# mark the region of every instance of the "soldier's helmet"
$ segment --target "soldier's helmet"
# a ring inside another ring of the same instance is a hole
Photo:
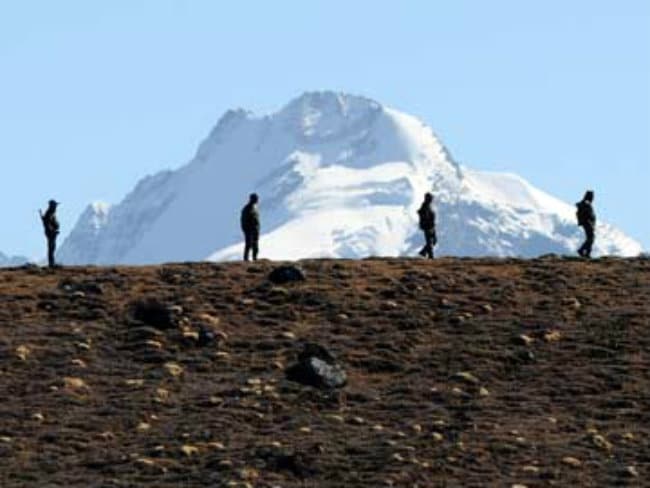
[[[50,201],[49,199],[48,205],[51,207],[55,207],[59,205],[59,202],[56,201],[52,199]]]
[[[258,195],[256,193],[252,193],[249,198],[249,201],[252,203],[258,203],[259,199]]]
[[[426,203],[431,203],[433,200],[433,196],[430,192],[426,192],[428,193],[425,193],[424,199]]]

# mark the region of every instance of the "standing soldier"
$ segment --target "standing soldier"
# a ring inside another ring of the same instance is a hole
[[[45,213],[39,210],[39,212],[43,225],[45,234],[47,239],[48,251],[48,264],[51,269],[56,266],[55,262],[56,240],[59,233],[59,224],[56,215],[56,210],[59,203],[54,200],[49,200],[48,207]]]
[[[584,228],[586,240],[578,250],[578,254],[583,257],[590,258],[595,237],[596,216],[592,205],[594,197],[594,192],[590,190],[585,193],[585,194],[582,200],[576,204],[577,210],[577,217],[578,225]]]
[[[258,247],[260,231],[260,220],[259,213],[257,206],[259,199],[257,194],[254,193],[249,196],[249,201],[243,208],[241,214],[241,227],[245,237],[244,261],[249,261],[249,253],[252,253],[252,259],[257,261],[258,251]]]
[[[435,246],[437,242],[435,223],[435,213],[431,207],[433,200],[433,195],[430,193],[426,193],[422,204],[418,211],[419,219],[419,227],[424,233],[425,241],[425,245],[419,253],[421,256],[433,259],[433,246]]]

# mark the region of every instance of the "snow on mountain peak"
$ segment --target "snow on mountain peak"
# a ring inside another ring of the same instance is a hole
[[[62,263],[152,263],[168,261],[239,258],[241,236],[238,220],[239,210],[252,190],[260,194],[263,220],[262,256],[277,259],[323,256],[342,257],[413,254],[420,242],[415,213],[425,191],[434,191],[438,213],[440,253],[460,255],[514,255],[531,256],[550,252],[573,253],[582,235],[576,226],[573,207],[539,190],[515,175],[483,173],[459,166],[432,130],[418,119],[363,97],[326,91],[304,93],[273,114],[261,117],[242,109],[227,111],[199,148],[193,160],[179,170],[163,172],[144,178],[120,204],[111,207],[95,204],[86,210],[60,250]],[[640,253],[641,246],[612,227],[600,223],[596,252],[631,255]]]
[[[325,91],[323,92],[308,92],[290,102],[290,103],[276,115],[285,123],[289,131],[302,137],[305,141],[316,142],[325,142],[349,134],[356,129],[365,128],[372,124],[383,108],[380,104],[368,98]]]

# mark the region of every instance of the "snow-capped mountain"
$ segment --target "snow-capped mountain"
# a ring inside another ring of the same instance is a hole
[[[416,211],[426,191],[434,192],[438,223],[438,255],[534,256],[546,253],[574,253],[583,235],[575,222],[575,207],[540,191],[516,175],[478,172],[457,164],[430,128],[415,118],[362,97],[329,92],[313,92],[302,95],[273,115],[258,116],[243,110],[228,111],[199,148],[194,158],[184,167],[144,178],[124,200],[113,207],[96,203],[88,207],[60,249],[59,258],[63,263],[153,263],[167,261],[239,259],[241,252],[240,211],[251,191],[259,193],[262,219],[261,257],[276,259],[413,255],[421,244]],[[599,222],[595,254],[638,255],[642,246],[611,226]]]
[[[19,266],[23,264],[27,263],[27,258],[20,256],[8,256],[0,251],[0,267],[6,267]]]

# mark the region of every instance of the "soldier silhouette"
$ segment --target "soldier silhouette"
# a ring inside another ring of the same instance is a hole
[[[56,240],[59,233],[59,224],[56,215],[56,210],[59,203],[54,200],[49,200],[48,207],[45,213],[39,210],[40,215],[44,229],[45,235],[47,239],[48,266],[52,268],[56,266],[55,260],[56,244]]]
[[[260,198],[254,193],[249,196],[249,201],[243,208],[241,212],[241,227],[245,237],[244,261],[249,261],[249,254],[252,254],[252,259],[257,260],[259,248],[260,222],[259,212],[257,208],[257,204]]]
[[[582,200],[576,204],[577,210],[576,216],[577,216],[578,225],[583,227],[586,237],[585,241],[577,251],[580,256],[590,258],[595,237],[596,216],[593,207],[594,192],[590,190],[585,192],[585,194]]]
[[[433,200],[433,195],[430,193],[426,193],[422,205],[418,210],[419,220],[419,228],[423,231],[425,239],[425,244],[419,253],[422,256],[430,259],[434,258],[433,248],[437,242],[435,223],[435,213],[431,207]]]

